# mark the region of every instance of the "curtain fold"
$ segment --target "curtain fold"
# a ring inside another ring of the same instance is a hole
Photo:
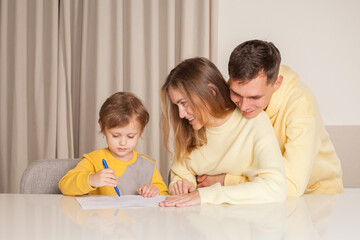
[[[64,1],[60,1],[59,9],[58,38],[58,49],[57,56],[58,60],[57,71],[57,89],[56,94],[57,98],[56,119],[56,149],[55,158],[72,158],[75,156],[74,135],[74,115],[76,115],[73,110],[73,103],[77,100],[73,98],[72,93],[73,85],[76,85],[76,77],[72,75],[73,64],[74,64],[72,51],[75,51],[74,55],[77,56],[78,50],[79,49],[73,48],[72,39],[72,30],[69,26],[73,18],[70,11],[64,11],[64,9],[77,9],[77,5]]]
[[[166,182],[171,159],[164,149],[159,122],[161,113],[159,95],[160,88],[170,70],[183,59],[198,56],[208,57],[216,64],[217,40],[217,0],[182,1],[168,0],[121,0],[87,1],[81,0],[1,0],[0,15],[0,110],[2,114],[0,122],[0,192],[18,192],[21,175],[28,164],[37,159],[79,157],[83,154],[106,146],[106,141],[99,132],[98,113],[101,106],[108,96],[118,91],[131,91],[143,100],[150,113],[150,120],[136,149],[157,159],[161,174]]]
[[[35,159],[53,157],[56,151],[55,141],[56,123],[57,60],[58,32],[58,5],[57,1],[37,0],[14,0],[10,1],[2,0],[0,4],[1,17],[0,38],[0,71],[1,97],[0,110],[1,114],[0,131],[0,192],[18,192],[21,174],[31,160]]]

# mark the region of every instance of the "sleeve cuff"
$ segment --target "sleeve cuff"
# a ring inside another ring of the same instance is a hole
[[[218,203],[217,198],[217,194],[216,194],[221,187],[221,184],[219,183],[217,183],[213,185],[208,187],[199,188],[197,189],[199,192],[200,196],[201,204],[206,203],[214,203],[214,204]]]
[[[89,179],[90,175],[94,174],[93,173],[89,173],[86,179],[87,179],[87,184],[83,186],[86,186],[88,188],[84,190],[86,191],[84,192],[88,192],[87,193],[96,189],[96,187],[92,187],[89,183]]]

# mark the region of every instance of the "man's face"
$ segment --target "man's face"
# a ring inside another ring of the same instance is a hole
[[[232,100],[238,107],[242,112],[245,117],[249,119],[257,116],[262,110],[266,110],[271,98],[273,93],[281,86],[282,80],[282,76],[279,76],[274,84],[267,84],[267,76],[262,70],[256,77],[245,83],[241,83],[230,77],[230,96]]]

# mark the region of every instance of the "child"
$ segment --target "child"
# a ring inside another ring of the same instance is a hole
[[[115,187],[117,186],[121,195],[133,195],[138,193],[144,197],[153,197],[157,195],[168,195],[167,188],[159,172],[156,167],[156,160],[149,157],[134,150],[143,131],[149,120],[149,114],[142,102],[136,96],[131,93],[125,92],[118,92],[109,97],[102,106],[99,113],[99,123],[101,132],[106,138],[108,148],[100,149],[94,151],[88,154],[84,154],[81,160],[76,167],[68,172],[59,182],[59,187],[62,193],[66,195],[116,195]],[[109,168],[105,169],[103,165],[103,159],[105,159]]]

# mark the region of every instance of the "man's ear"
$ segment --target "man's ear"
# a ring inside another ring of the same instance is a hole
[[[215,89],[216,89],[214,85],[210,83],[208,83],[208,85],[214,96],[216,96],[216,92]]]
[[[281,75],[279,75],[274,84],[275,90],[275,91],[279,89],[283,81],[283,76]]]

